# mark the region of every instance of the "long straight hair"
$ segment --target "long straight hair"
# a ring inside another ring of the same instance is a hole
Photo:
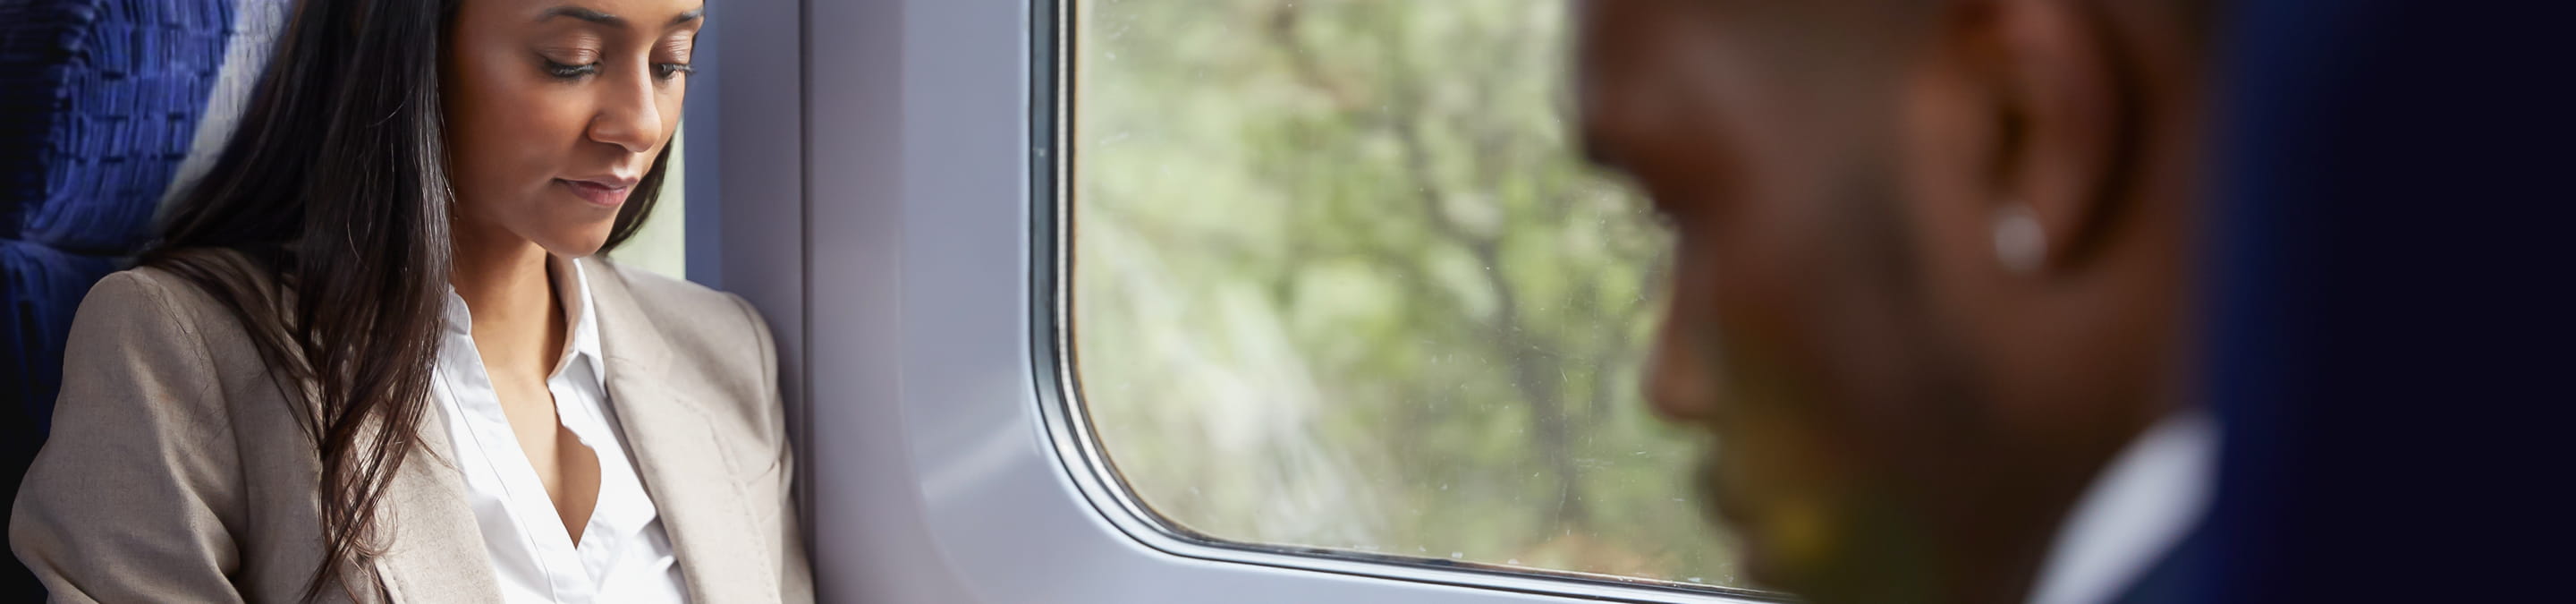
[[[235,132],[206,176],[169,208],[137,264],[169,271],[204,289],[240,320],[284,395],[310,406],[298,412],[319,464],[318,501],[325,555],[304,590],[303,601],[317,600],[329,584],[340,583],[350,596],[382,589],[367,567],[386,545],[377,541],[378,503],[421,435],[451,267],[450,219],[453,203],[440,92],[444,48],[459,0],[301,0],[296,8]],[[669,152],[667,146],[634,188],[633,198],[617,217],[602,253],[631,237],[656,203]]]

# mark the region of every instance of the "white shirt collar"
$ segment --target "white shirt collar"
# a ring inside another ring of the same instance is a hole
[[[2204,411],[2193,409],[2165,417],[2133,441],[2110,463],[2088,489],[2059,530],[2029,597],[2030,604],[2100,604],[2117,598],[2174,547],[2195,527],[2208,507],[2214,487],[2219,439],[2217,427]]]
[[[602,348],[598,331],[595,308],[583,263],[578,259],[549,255],[548,266],[558,298],[562,303],[570,327],[565,348],[551,374],[560,375],[577,359],[589,365],[593,376],[605,376]],[[451,285],[446,289],[445,328],[450,334],[470,335],[472,321],[470,310]]]
[[[554,271],[559,300],[563,300],[571,328],[567,343],[569,347],[563,362],[568,363],[577,356],[590,364],[594,376],[606,376],[601,365],[603,358],[594,305],[584,266],[579,259],[550,256],[550,268]],[[554,371],[559,374],[565,369],[560,363]]]

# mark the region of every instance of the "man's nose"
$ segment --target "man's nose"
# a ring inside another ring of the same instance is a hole
[[[1659,328],[1646,374],[1645,393],[1656,413],[1668,421],[1697,423],[1708,419],[1710,407],[1716,396],[1714,366],[1709,362],[1693,334],[1696,328],[1692,317],[1676,312],[1667,312]]]

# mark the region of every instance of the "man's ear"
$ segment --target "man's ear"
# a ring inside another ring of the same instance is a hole
[[[2081,263],[2102,236],[2103,225],[2120,201],[2129,158],[2138,144],[2132,102],[2114,34],[2089,3],[2069,0],[1979,0],[1963,3],[1950,31],[1968,73],[1993,113],[1985,136],[1985,179],[1967,183],[1985,208],[2001,265],[2015,272],[2046,274]]]

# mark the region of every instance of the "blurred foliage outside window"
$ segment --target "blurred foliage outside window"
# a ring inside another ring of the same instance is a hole
[[[686,199],[685,126],[676,132],[670,144],[671,152],[664,179],[655,207],[634,235],[605,257],[621,264],[645,269],[675,279],[685,279],[686,254],[685,245]]]
[[[1072,333],[1081,402],[1111,463],[1139,500],[1176,526],[1220,540],[1738,587],[1734,557],[1705,521],[1687,476],[1697,457],[1683,433],[1657,423],[1640,397],[1639,370],[1646,360],[1668,237],[1635,194],[1584,166],[1569,124],[1567,7],[1559,0],[1080,0],[1075,3]]]

